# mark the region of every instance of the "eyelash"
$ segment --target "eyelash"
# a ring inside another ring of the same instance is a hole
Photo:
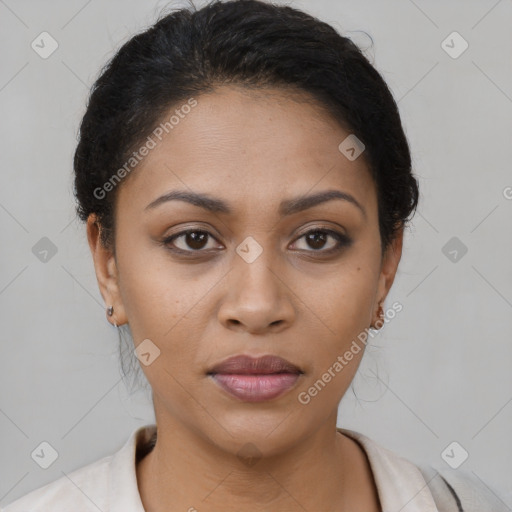
[[[351,245],[352,240],[346,235],[330,229],[324,228],[314,228],[304,233],[295,240],[294,243],[312,233],[323,233],[333,237],[337,242],[337,246],[327,250],[319,249],[315,250],[315,249],[306,250],[305,252],[310,253],[326,254],[328,255],[340,252],[342,249]],[[188,255],[195,253],[208,252],[208,250],[201,249],[193,250],[185,250],[174,247],[169,247],[169,245],[177,239],[191,233],[204,233],[209,237],[215,239],[213,235],[207,231],[202,229],[191,228],[172,235],[162,240],[162,244],[169,250],[175,253]]]

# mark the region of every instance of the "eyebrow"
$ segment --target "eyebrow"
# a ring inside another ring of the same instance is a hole
[[[300,212],[331,200],[337,199],[349,202],[357,207],[366,219],[366,211],[362,205],[350,194],[339,190],[332,189],[305,196],[283,200],[279,207],[279,212],[280,216],[285,216]],[[159,197],[145,207],[145,211],[153,209],[160,205],[170,201],[176,200],[183,201],[202,208],[210,212],[215,213],[232,214],[233,210],[227,203],[220,199],[212,197],[206,194],[181,190],[174,190]]]

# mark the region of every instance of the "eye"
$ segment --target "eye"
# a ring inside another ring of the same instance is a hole
[[[344,247],[350,245],[351,239],[341,233],[328,229],[315,228],[305,233],[298,238],[297,241],[304,239],[307,245],[313,249],[304,249],[309,252],[316,252],[329,253],[339,251]],[[326,244],[330,237],[332,243]],[[324,247],[328,245],[327,249]]]
[[[173,235],[167,238],[162,242],[166,245],[172,245],[171,249],[180,252],[199,252],[203,249],[210,249],[215,247],[207,247],[209,239],[214,239],[214,237],[207,231],[196,229],[190,229]],[[176,245],[175,241],[180,241],[180,243]],[[187,247],[192,249],[187,249]]]
[[[310,249],[305,249],[297,248],[300,250],[305,250],[308,252],[331,253],[339,251],[344,247],[350,245],[352,240],[344,234],[329,229],[321,228],[315,228],[305,233],[298,238],[295,243],[303,238]],[[215,246],[208,247],[208,242],[216,239],[208,231],[197,229],[190,229],[175,234],[166,238],[161,242],[166,246],[170,246],[169,249],[178,253],[206,252],[209,248],[214,250]],[[327,244],[330,238],[331,243]]]

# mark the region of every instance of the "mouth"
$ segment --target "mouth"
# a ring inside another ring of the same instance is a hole
[[[280,357],[271,355],[255,358],[245,355],[241,355],[229,358],[212,368],[207,374],[224,391],[240,400],[248,402],[258,402],[270,400],[278,397],[291,390],[304,372],[299,367]]]

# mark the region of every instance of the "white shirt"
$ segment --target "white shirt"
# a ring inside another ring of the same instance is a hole
[[[144,512],[137,484],[136,473],[136,449],[148,441],[156,429],[156,425],[145,425],[133,431],[121,449],[115,453],[74,471],[29,493],[3,508],[2,512]],[[456,511],[461,510],[449,492],[435,498],[442,508],[437,508],[429,486],[418,466],[388,450],[363,434],[350,430],[337,428],[343,433],[359,442],[367,454],[375,481],[383,512],[421,512]],[[482,512],[508,509],[494,508],[487,508],[487,501],[481,501],[477,511]],[[470,507],[462,509],[465,511],[474,510]],[[200,510],[200,504],[195,507]]]

